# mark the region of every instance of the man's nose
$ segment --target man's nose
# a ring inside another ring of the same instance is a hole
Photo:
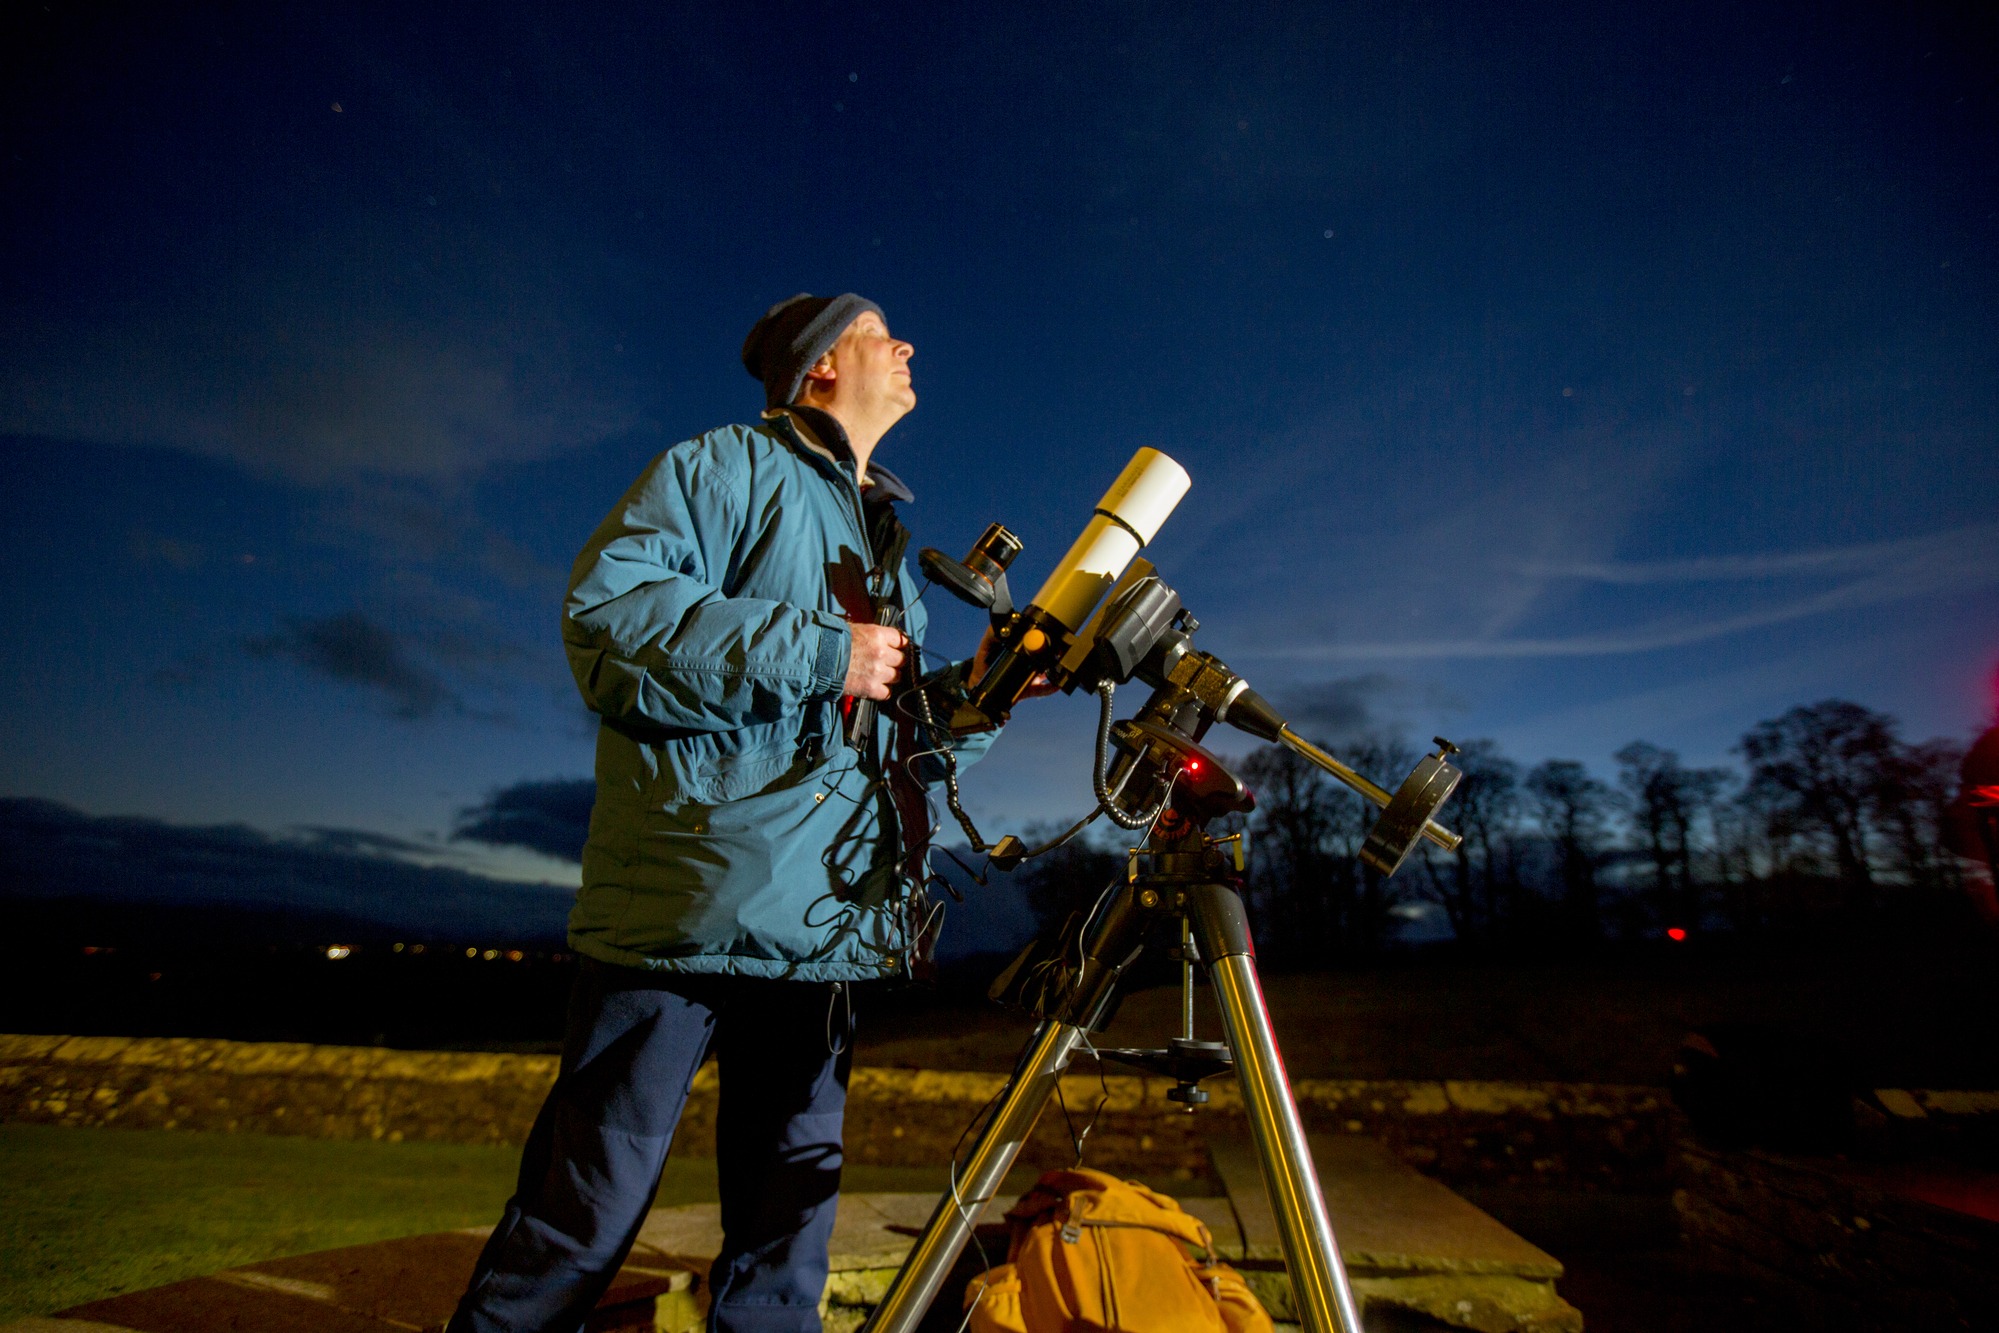
[[[914,351],[913,344],[906,341],[898,340],[896,344],[896,354],[900,360],[907,361],[913,358]]]

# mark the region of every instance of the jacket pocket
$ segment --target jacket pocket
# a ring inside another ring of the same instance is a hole
[[[668,807],[681,804],[719,805],[742,799],[779,783],[795,765],[808,768],[813,759],[811,738],[802,734],[798,716],[720,733],[691,733],[657,743],[653,804]]]

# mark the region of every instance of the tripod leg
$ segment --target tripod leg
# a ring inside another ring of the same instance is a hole
[[[1083,1028],[1050,1021],[1040,1026],[958,1177],[955,1194],[945,1194],[866,1326],[865,1333],[914,1333],[969,1239],[986,1205],[993,1199],[1079,1042]]]
[[[1306,1333],[1362,1333],[1359,1309],[1345,1271],[1253,963],[1253,951],[1239,897],[1225,886],[1203,885],[1189,892],[1202,955],[1206,958],[1236,1067],[1265,1185],[1278,1224],[1288,1272]]]

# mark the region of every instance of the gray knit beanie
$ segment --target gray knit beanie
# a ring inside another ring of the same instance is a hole
[[[801,389],[808,371],[835,343],[848,326],[865,311],[883,315],[878,305],[851,292],[828,298],[801,293],[771,307],[756,323],[743,344],[742,361],[751,376],[764,383],[768,408],[793,403]]]

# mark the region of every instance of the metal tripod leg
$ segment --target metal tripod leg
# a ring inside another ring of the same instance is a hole
[[[1188,904],[1232,1051],[1266,1190],[1276,1219],[1290,1279],[1305,1333],[1362,1333],[1359,1309],[1346,1274],[1253,963],[1253,952],[1239,896],[1224,886],[1202,885],[1189,889]]]
[[[868,1322],[866,1333],[914,1333],[969,1239],[985,1207],[996,1194],[1080,1040],[1084,1029],[1048,1020],[1036,1033],[957,1180],[955,1195],[946,1193]]]

